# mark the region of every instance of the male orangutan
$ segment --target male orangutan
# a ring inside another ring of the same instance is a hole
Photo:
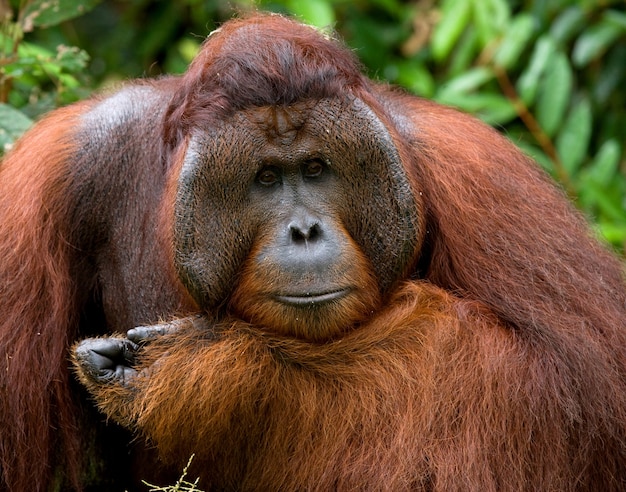
[[[230,22],[211,35],[184,77],[130,83],[115,93],[55,111],[34,127],[3,162],[0,174],[0,464],[3,490],[131,490],[131,475],[154,482],[156,469],[179,469],[195,454],[191,472],[203,490],[254,490],[613,491],[626,489],[626,290],[621,263],[592,238],[583,219],[538,168],[498,134],[473,118],[367,80],[350,51],[313,29],[282,17],[260,15]],[[70,358],[88,394],[71,375]],[[93,409],[93,401],[118,427]]]

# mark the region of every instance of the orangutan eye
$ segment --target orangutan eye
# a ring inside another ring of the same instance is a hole
[[[256,181],[260,184],[264,186],[272,186],[278,183],[282,182],[280,173],[279,169],[273,166],[265,167],[259,171],[256,177]]]
[[[322,161],[315,159],[316,160],[307,161],[304,165],[303,169],[303,173],[304,177],[309,178],[315,178],[320,177],[323,173],[325,169],[325,165]]]

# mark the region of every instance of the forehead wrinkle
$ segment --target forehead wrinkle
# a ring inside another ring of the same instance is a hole
[[[303,108],[296,106],[270,106],[254,109],[252,119],[263,133],[270,143],[277,146],[290,146],[295,142],[304,127],[309,114],[309,108]]]

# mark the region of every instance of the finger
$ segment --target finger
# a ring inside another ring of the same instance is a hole
[[[158,324],[160,325],[145,326],[141,326],[128,330],[127,337],[131,342],[140,343],[150,341],[173,331],[173,325],[167,324]]]
[[[108,358],[114,361],[124,360],[128,360],[138,348],[138,346],[130,340],[114,338],[110,338],[106,339],[93,339],[95,342],[86,347],[97,355]]]

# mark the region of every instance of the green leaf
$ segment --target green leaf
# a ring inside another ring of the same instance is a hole
[[[19,59],[28,58],[32,57],[40,60],[49,58],[53,56],[53,52],[44,47],[39,45],[26,42],[21,42],[18,48]]]
[[[591,166],[587,170],[584,177],[585,181],[590,180],[604,187],[609,186],[619,171],[619,166],[622,149],[617,140],[611,139],[603,143],[596,155]]]
[[[623,93],[619,88],[623,81],[625,73],[626,47],[626,43],[620,43],[610,50],[607,56],[603,57],[601,66],[596,69],[601,71],[598,76],[594,77],[593,91],[595,102],[604,105],[613,97],[618,94]]]
[[[556,148],[566,171],[570,176],[576,172],[586,157],[590,140],[592,127],[592,112],[590,103],[588,98],[584,97],[571,109],[563,127],[559,133],[556,142]]]
[[[591,202],[597,209],[598,213],[607,219],[616,222],[626,222],[626,211],[617,200],[611,199],[604,188],[594,183],[590,183],[584,188],[587,195],[587,201]]]
[[[550,27],[550,36],[558,43],[565,44],[584,27],[586,20],[584,10],[578,6],[573,6],[562,12],[554,21]]]
[[[24,16],[23,27],[25,32],[32,31],[34,26],[45,27],[56,25],[62,22],[82,15],[93,9],[102,0],[34,0],[28,4],[24,11]]]
[[[398,75],[395,82],[401,85],[417,95],[424,97],[431,97],[434,95],[436,85],[433,77],[430,71],[422,65],[409,60],[398,63]]]
[[[534,102],[540,83],[542,77],[550,59],[555,51],[556,47],[552,39],[546,35],[537,40],[535,44],[534,49],[527,67],[519,79],[517,85],[517,90],[520,97],[526,105],[530,106]]]
[[[469,70],[447,82],[441,89],[440,94],[443,98],[447,94],[459,94],[471,92],[479,88],[489,81],[493,80],[495,76],[493,71],[487,67],[477,67]]]
[[[189,64],[198,53],[200,49],[200,44],[198,40],[194,39],[185,38],[178,41],[177,49],[180,54],[184,60]]]
[[[0,154],[4,151],[31,126],[33,122],[21,112],[6,104],[0,103]]]
[[[577,40],[574,46],[572,54],[572,58],[574,65],[580,68],[585,67],[588,63],[602,55],[618,37],[622,34],[623,30],[616,24],[608,21],[604,21],[600,23],[592,26],[585,30]]]
[[[498,97],[494,96],[490,101],[486,101],[483,108],[475,115],[490,126],[500,126],[505,125],[515,119],[518,115],[514,106],[505,98]]]
[[[544,132],[550,137],[554,136],[561,124],[571,96],[573,80],[572,71],[567,58],[561,51],[555,51],[550,58],[548,70],[539,89],[536,111],[536,116],[539,123]]]
[[[614,245],[619,247],[623,247],[626,242],[626,224],[617,224],[610,222],[600,222],[597,226],[600,234],[605,240]]]
[[[520,56],[527,46],[534,33],[535,27],[535,22],[531,15],[522,13],[515,17],[511,25],[507,30],[494,56],[494,62],[498,65],[504,68],[510,68],[518,61]]]
[[[294,0],[290,0],[287,5],[291,12],[297,16],[303,21],[311,25],[322,28],[333,26],[336,20],[334,12],[330,4],[327,0],[310,0],[304,1]]]
[[[59,74],[58,79],[61,84],[63,88],[68,89],[66,88],[71,88],[71,89],[80,87],[80,83],[73,75],[62,73],[63,74]]]
[[[612,24],[617,27],[621,28],[622,31],[626,32],[626,13],[615,10],[607,10],[604,14],[604,18],[607,22]]]
[[[474,26],[469,25],[462,35],[455,47],[450,57],[447,61],[449,67],[448,72],[450,76],[454,76],[459,75],[468,69],[473,63],[480,50],[479,41],[477,31]]]
[[[406,6],[402,4],[400,0],[371,0],[371,3],[379,6],[388,12],[394,15],[398,16],[402,16],[405,12]],[[330,3],[339,3],[331,1]]]
[[[510,8],[506,0],[471,0],[473,8],[473,17],[477,27],[479,36],[483,46],[487,46],[495,40],[509,28]]]
[[[469,23],[471,2],[467,0],[447,0],[444,4],[442,10],[441,20],[436,26],[431,39],[431,46],[433,57],[436,61],[441,61],[448,57],[458,39]]]

